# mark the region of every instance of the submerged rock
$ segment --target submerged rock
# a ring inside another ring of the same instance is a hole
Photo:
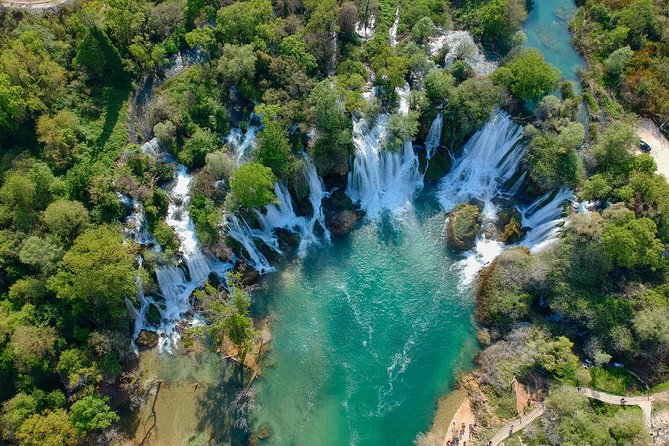
[[[258,439],[262,440],[266,440],[270,438],[273,434],[273,430],[270,424],[268,423],[264,423],[259,426],[257,434]]]
[[[481,220],[480,211],[478,207],[474,205],[464,203],[455,207],[451,212],[447,221],[446,227],[447,243],[449,248],[458,251],[467,251],[474,247],[476,236],[481,226]]]
[[[141,330],[135,342],[138,348],[142,350],[146,350],[154,348],[158,345],[159,337],[156,333],[145,330]]]
[[[351,199],[347,196],[343,190],[340,189],[335,191],[323,202],[324,208],[326,226],[332,235],[342,235],[347,234],[353,230],[358,220],[364,216],[366,212],[357,209]]]

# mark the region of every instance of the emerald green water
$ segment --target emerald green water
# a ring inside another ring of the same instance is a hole
[[[572,46],[572,35],[568,27],[570,21],[576,9],[575,0],[534,0],[534,5],[526,20],[524,30],[528,37],[527,46],[541,50],[548,62],[559,69],[565,79],[574,82],[576,87],[580,92],[580,83],[576,71],[586,63]]]
[[[476,350],[472,317],[474,305],[472,291],[459,289],[460,279],[453,267],[455,260],[449,259],[442,234],[444,217],[433,204],[421,202],[415,212],[396,221],[388,220],[379,225],[365,224],[344,239],[334,240],[331,246],[314,247],[304,260],[291,263],[264,280],[265,290],[253,295],[256,303],[273,316],[273,349],[265,362],[264,375],[257,384],[257,406],[254,416],[255,426],[269,422],[274,434],[264,445],[410,445],[418,432],[428,430],[438,397],[446,393],[457,370],[469,366]]]

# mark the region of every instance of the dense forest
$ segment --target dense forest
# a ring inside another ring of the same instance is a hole
[[[665,0],[582,0],[571,24],[577,48],[587,61],[580,95],[536,49],[526,49],[522,26],[532,2],[520,0],[355,0],[221,0],[95,0],[65,4],[55,12],[36,14],[0,8],[0,367],[1,435],[7,444],[39,445],[114,444],[124,440],[116,427],[119,392],[128,399],[133,390],[133,327],[129,306],[137,307],[138,281],[145,290],[157,289],[156,268],[177,263],[180,242],[166,221],[169,199],[163,187],[174,178],[174,163],[140,148],[154,136],[163,150],[193,173],[189,211],[205,253],[232,263],[245,248],[225,232],[226,217],[238,214],[253,222],[256,211],[278,201],[273,185],[282,180],[304,215],[312,212],[304,171],[306,151],[328,189],[345,187],[354,154],[352,117],[391,113],[387,151],[399,151],[404,140],[423,142],[437,113],[443,113],[443,149],[427,169],[426,180],[437,181],[448,171],[452,158],[499,106],[524,126],[529,199],[560,188],[575,189],[579,200],[591,203],[591,212],[570,215],[558,242],[537,254],[521,247],[507,250],[480,274],[476,288],[481,353],[474,373],[461,380],[477,402],[475,409],[487,427],[513,415],[509,382],[514,378],[531,385],[539,375],[552,385],[546,405],[551,414],[523,438],[524,444],[648,444],[648,435],[639,421],[624,413],[593,407],[568,387],[613,378],[611,362],[624,363],[633,373],[623,379],[653,385],[666,381],[669,362],[669,296],[666,246],[669,242],[669,186],[649,154],[637,154],[636,124],[640,116],[649,117],[666,133],[669,119],[669,3]],[[248,314],[250,268],[241,261],[227,280],[213,279],[193,296],[210,323],[189,337],[209,336],[217,345],[230,338],[242,357],[256,334]],[[466,61],[470,48],[461,48],[455,63],[444,66],[445,47],[433,53],[430,41],[443,29],[467,29],[501,67],[488,76],[478,75]],[[335,234],[348,232],[362,214],[345,194],[333,193],[328,199],[328,228]],[[128,236],[125,220],[132,210],[125,197],[142,205],[159,251],[142,246]],[[248,162],[239,167],[224,138],[234,129],[247,130],[250,115],[260,129]],[[449,247],[468,249],[460,241],[478,220],[476,202],[453,211],[465,216],[451,219]],[[503,223],[501,239],[511,244],[523,236],[522,222],[512,215]],[[398,89],[411,85],[408,114],[397,113]],[[175,77],[168,74],[177,57],[188,62]],[[577,115],[582,102],[588,110],[586,123]],[[373,86],[378,93],[371,102],[363,99]],[[391,27],[397,26],[397,43],[388,36]]]

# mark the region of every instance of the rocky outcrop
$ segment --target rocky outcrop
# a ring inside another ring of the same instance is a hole
[[[340,189],[333,192],[329,197],[324,200],[325,221],[328,229],[332,235],[342,235],[347,234],[353,230],[358,220],[364,216],[365,212],[356,208],[351,199],[347,196],[343,190]]]
[[[440,180],[449,171],[451,164],[451,160],[450,156],[446,150],[440,147],[436,152],[432,158],[427,161],[427,166],[424,177],[426,182],[434,182]]]
[[[139,349],[144,350],[155,348],[158,344],[159,338],[158,334],[146,330],[142,330],[136,340],[135,343]]]
[[[525,235],[526,229],[522,227],[522,216],[520,212],[515,208],[508,208],[500,210],[498,214],[498,218],[496,223],[499,233],[499,240],[507,244],[511,244],[516,243]]]
[[[446,224],[446,234],[448,247],[453,250],[460,251],[467,251],[474,247],[476,236],[481,226],[481,217],[479,208],[474,205],[464,203],[455,207],[450,214]]]

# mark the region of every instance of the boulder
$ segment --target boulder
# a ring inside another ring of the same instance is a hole
[[[345,193],[343,189],[337,189],[323,202],[324,208],[326,226],[332,235],[343,235],[351,232],[354,228],[358,220],[365,215],[364,211],[357,209],[353,202]]]
[[[439,148],[431,159],[427,161],[427,166],[424,177],[426,182],[434,182],[439,180],[449,171],[451,164],[451,160],[450,156],[446,150]]]
[[[138,348],[142,350],[146,350],[154,348],[158,345],[159,338],[158,334],[146,330],[142,330],[139,335],[135,342]]]
[[[148,323],[156,327],[160,325],[161,320],[161,316],[160,312],[158,308],[155,304],[151,303],[152,304],[149,304],[148,310],[146,315],[146,319]]]
[[[458,251],[466,251],[472,249],[474,246],[477,234],[481,226],[481,220],[480,211],[478,207],[474,205],[464,203],[455,207],[451,212],[447,221],[446,228],[447,244],[450,249]]]
[[[287,247],[295,248],[300,245],[301,238],[299,234],[289,229],[285,228],[276,228],[275,233],[279,241],[281,247],[285,249]]]

